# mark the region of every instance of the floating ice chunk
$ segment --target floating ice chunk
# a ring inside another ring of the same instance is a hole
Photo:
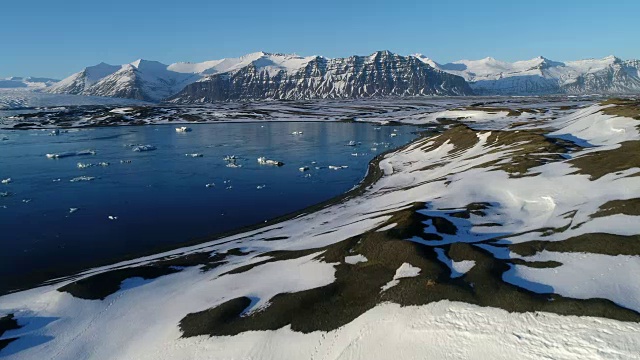
[[[183,127],[179,127],[175,129],[177,131],[175,132],[183,133],[192,131],[192,129],[188,127],[184,126]]]
[[[54,153],[50,153],[46,154],[46,157],[50,159],[55,159],[74,156],[95,155],[96,155],[96,151],[94,150],[80,150],[82,151],[72,152]]]
[[[398,132],[398,129],[393,129],[393,132]]]
[[[353,265],[363,262],[367,262],[368,260],[364,255],[358,254],[359,255],[354,255],[345,257],[345,263]]]
[[[397,135],[397,133],[391,133],[390,136],[392,137],[396,137]]]
[[[95,177],[87,176],[78,176],[80,177],[76,177],[70,180],[70,182],[88,181],[91,181],[95,179]]]
[[[79,208],[70,208],[69,210],[69,214],[71,214],[79,210]]]
[[[215,183],[209,183],[205,184],[206,189],[207,188],[210,188],[215,187]]]
[[[341,166],[335,166],[331,165],[327,167],[332,170],[336,170],[345,169],[349,167],[345,165]]]
[[[133,151],[138,152],[151,151],[156,150],[156,147],[155,147],[151,145],[138,145],[140,146],[135,146],[133,149]]]
[[[256,187],[258,190],[263,189],[267,186],[263,184],[264,185],[259,185]]]
[[[314,165],[318,163],[316,161],[312,161],[312,162],[310,163]]]
[[[348,142],[347,146],[355,146],[357,145],[356,141],[352,140]]]
[[[82,169],[83,169],[95,166],[94,164],[88,163],[84,163],[78,162],[77,164],[77,168]]]
[[[8,141],[9,139],[9,138],[5,136],[1,136],[3,137],[0,137],[0,141]]]
[[[231,185],[228,186],[224,189],[229,190],[233,188],[233,186]]]
[[[372,129],[377,130],[381,130],[381,127],[375,127]]]
[[[130,160],[120,160],[120,163],[123,164],[127,164],[133,162]]]
[[[284,164],[284,163],[279,161],[266,159],[265,157],[259,157],[257,160],[259,164],[264,165],[283,166]]]
[[[117,216],[109,215],[108,218],[110,220],[117,220],[118,218]]]
[[[307,171],[310,169],[308,166],[302,166],[304,167],[300,167],[299,170],[300,171],[302,172]]]
[[[53,179],[52,182],[59,182],[62,180],[59,178],[57,179]]]
[[[239,159],[236,155],[228,155],[224,157],[223,160],[230,162],[235,161]]]
[[[96,165],[103,167],[106,167],[110,165],[110,163],[108,162],[100,162]]]
[[[377,151],[377,148],[376,147],[372,147],[371,150],[372,151]]]
[[[418,276],[421,270],[420,268],[412,266],[408,263],[403,263],[397,270],[392,280],[386,284],[381,288],[381,292],[383,292],[394,286],[395,286],[399,283],[399,279],[403,278],[414,277]]]
[[[199,153],[193,153],[189,154],[185,154],[186,157],[193,157],[191,158],[203,157],[203,154]]]
[[[226,165],[226,167],[231,168],[239,168],[243,166],[240,164],[236,164],[238,163],[231,162]]]
[[[301,131],[295,131],[290,134],[294,135],[301,135],[304,133]]]
[[[10,192],[0,192],[0,197],[8,197],[14,195]]]
[[[10,178],[6,178],[8,179],[4,179],[0,181],[3,184],[8,184],[12,182],[12,179]]]
[[[52,130],[49,135],[52,136],[58,136],[60,133],[61,132],[57,129],[53,130]]]
[[[305,178],[309,178],[312,177],[312,174],[308,173],[304,175]]]
[[[23,199],[22,201],[23,203],[27,203],[31,202],[31,199]]]

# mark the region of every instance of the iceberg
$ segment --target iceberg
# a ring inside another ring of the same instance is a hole
[[[310,170],[309,169],[309,167],[307,166],[302,166],[304,167],[300,167],[299,170],[300,171],[302,172]]]
[[[265,157],[259,157],[257,160],[259,164],[264,165],[282,166],[284,165],[284,163],[279,161],[266,159]]]
[[[74,156],[96,155],[96,151],[94,150],[80,150],[82,151],[72,152],[54,153],[50,153],[46,154],[46,157],[50,159],[56,159]]]
[[[0,181],[3,184],[8,184],[12,182],[12,179],[10,178],[6,178],[8,179],[4,179]]]
[[[189,154],[185,154],[186,157],[193,157],[191,158],[203,157],[203,154],[199,153],[193,153]]]
[[[184,127],[179,127],[175,129],[177,131],[175,132],[183,133],[192,131],[192,129],[188,127],[182,126]]]
[[[76,177],[70,180],[70,182],[88,181],[91,181],[95,179],[95,177],[87,176],[78,176],[80,177]]]
[[[151,151],[156,150],[156,147],[155,147],[151,145],[140,145],[133,148],[133,151],[138,152]]]

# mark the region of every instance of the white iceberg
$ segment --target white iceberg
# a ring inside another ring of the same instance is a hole
[[[69,210],[69,214],[71,214],[79,210],[79,208],[70,208]]]
[[[118,218],[117,216],[109,215],[108,218],[110,220],[117,220]]]
[[[193,157],[191,158],[203,157],[203,154],[199,153],[193,153],[189,154],[185,154],[186,157]]]
[[[283,166],[284,164],[284,163],[279,161],[266,159],[265,157],[259,157],[257,160],[259,164],[264,165]]]
[[[263,184],[264,185],[259,185],[256,187],[258,190],[263,189],[267,186]]]
[[[12,182],[12,179],[10,178],[6,178],[8,179],[4,179],[0,181],[3,184],[8,184]]]
[[[294,135],[301,135],[304,133],[301,131],[295,131],[290,134]]]
[[[327,167],[332,170],[336,170],[345,169],[349,167],[345,165],[341,166],[335,166],[331,165]]]
[[[183,133],[192,131],[192,129],[188,127],[184,126],[183,127],[179,127],[175,129],[177,131],[175,132]]]
[[[357,145],[356,141],[352,140],[348,142],[347,146],[355,146]]]
[[[304,167],[300,167],[299,170],[300,171],[302,172],[307,171],[310,169],[308,166],[302,166]]]
[[[140,145],[133,148],[133,151],[138,152],[151,151],[156,150],[156,147],[155,147],[151,145]]]
[[[80,150],[82,151],[72,152],[54,153],[50,153],[46,154],[46,157],[50,159],[55,159],[74,156],[95,155],[96,155],[96,151],[94,150]]]
[[[205,184],[205,187],[208,188],[215,187],[215,183],[209,183]]]
[[[87,176],[78,176],[80,177],[76,177],[70,180],[70,182],[88,181],[91,181],[95,179],[95,177]]]

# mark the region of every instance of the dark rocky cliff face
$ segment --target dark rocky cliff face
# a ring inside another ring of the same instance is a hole
[[[437,70],[413,57],[403,57],[384,50],[369,56],[354,56],[342,59],[326,59],[318,56],[304,67],[292,73],[281,71],[270,75],[268,71],[259,69],[252,64],[234,73],[218,74],[189,85],[169,100],[182,103],[261,99],[289,99],[354,98],[384,96],[451,95],[472,95],[473,91],[463,78]]]

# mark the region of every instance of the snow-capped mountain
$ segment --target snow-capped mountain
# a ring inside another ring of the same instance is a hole
[[[564,62],[553,61],[543,57],[509,63],[490,58],[478,60],[462,60],[442,65],[422,55],[402,56],[386,51],[379,51],[371,55],[330,59],[320,56],[301,56],[260,52],[252,53],[241,57],[207,61],[199,63],[180,62],[168,65],[153,61],[143,60],[116,66],[103,63],[89,67],[45,89],[46,92],[116,97],[153,101],[170,100],[174,102],[202,102],[261,99],[290,99],[353,98],[379,96],[454,95],[528,95],[563,94],[627,94],[640,93],[640,60],[625,61],[615,57]]]
[[[8,78],[0,79],[0,89],[5,89],[9,88],[14,89],[21,89],[21,88],[33,90],[38,89],[43,89],[53,85],[59,81],[59,80],[49,78],[33,77],[10,77]]]
[[[53,93],[65,93],[100,96],[122,97],[142,100],[159,101],[170,97],[177,102],[200,102],[242,99],[291,99],[336,98],[394,95],[469,95],[473,93],[462,78],[432,68],[413,57],[404,57],[385,51],[379,51],[370,56],[353,56],[348,58],[330,59],[318,56],[302,57],[295,55],[275,54],[260,52],[249,54],[241,57],[195,63],[182,62],[166,65],[153,61],[141,60],[119,66],[101,64],[87,68],[67,78],[48,90]]]
[[[435,69],[411,56],[402,56],[386,51],[380,51],[368,56],[353,56],[346,58],[328,59],[320,56],[308,57],[274,54],[265,54],[235,70],[211,75],[187,87],[170,100],[176,102],[205,102],[247,99],[306,99],[329,98],[353,98],[394,95],[401,96],[432,95],[471,95],[472,91],[462,78]]]
[[[176,72],[169,70],[167,65],[154,61],[143,60],[139,59],[129,64],[115,66],[102,63],[95,66],[86,68],[82,71],[72,75],[47,91],[54,93],[66,93],[97,96],[117,97],[153,101],[159,101],[176,93],[189,83],[198,80],[200,76],[193,74]]]
[[[640,92],[640,63],[636,60],[624,61],[612,56],[601,59],[593,59],[565,62],[557,62],[542,57],[511,63],[500,61],[490,57],[479,60],[463,60],[441,65],[422,55],[414,55],[425,63],[443,71],[464,77],[470,84],[475,93],[479,95],[532,95],[565,93],[570,94],[587,94],[598,93],[607,94],[636,93]]]

